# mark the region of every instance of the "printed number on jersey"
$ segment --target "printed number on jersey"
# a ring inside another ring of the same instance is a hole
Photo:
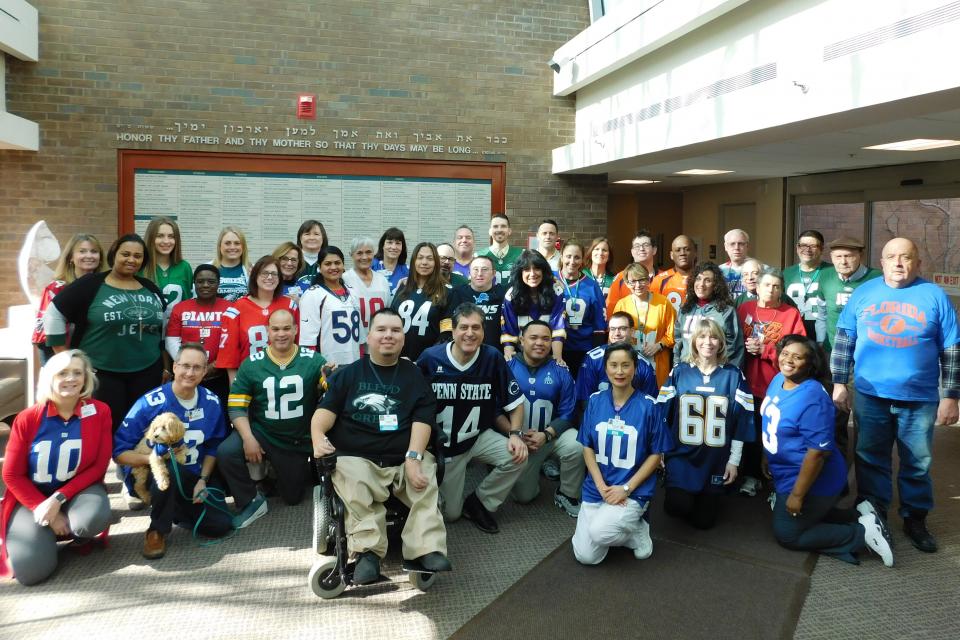
[[[638,433],[635,427],[628,425],[613,426],[607,422],[603,422],[597,425],[598,436],[596,458],[597,462],[604,465],[611,465],[618,468],[629,469],[634,466],[636,456]],[[624,438],[626,438],[626,448],[625,455],[620,455],[624,450]]]
[[[265,417],[272,420],[298,418],[303,416],[304,409],[301,402],[303,398],[303,378],[298,375],[283,376],[277,383],[276,378],[272,376],[265,379],[262,384],[267,394],[267,408],[265,412]]]
[[[409,332],[411,327],[415,327],[419,336],[425,336],[429,325],[429,314],[432,307],[432,301],[427,301],[422,303],[419,308],[415,309],[416,305],[415,301],[411,299],[407,299],[400,303],[397,310],[403,320],[403,330],[405,334]]]
[[[585,300],[577,298],[569,298],[565,300],[565,305],[568,321],[570,325],[582,325],[587,308],[587,304]]]
[[[524,396],[524,420],[526,428],[541,431],[552,422],[553,402],[543,399],[537,399],[531,403],[529,399]]]
[[[695,394],[684,394],[679,397],[679,439],[682,444],[693,446],[705,445],[713,447],[722,447],[726,444],[725,426],[729,399],[723,396],[703,396]]]
[[[358,311],[334,310],[331,315],[332,336],[337,343],[344,344],[352,342],[359,342],[360,338],[360,315]]]
[[[761,415],[767,417],[768,421],[765,427],[762,431],[762,442],[765,449],[772,454],[776,454],[778,450],[778,440],[777,435],[778,425],[780,418],[780,411],[778,406],[770,400],[769,396],[764,399],[761,408]]]
[[[79,466],[81,443],[81,439],[71,439],[60,442],[57,453],[56,468],[52,470],[51,457],[53,443],[47,439],[34,444],[33,451],[36,455],[36,470],[33,476],[33,481],[38,484],[50,484],[54,481],[65,482],[74,476]]]
[[[437,416],[437,420],[447,439],[447,443],[462,442],[479,435],[480,406],[474,406],[461,426],[457,431],[457,436],[455,441],[453,437],[454,423],[454,406],[451,405],[444,408]]]

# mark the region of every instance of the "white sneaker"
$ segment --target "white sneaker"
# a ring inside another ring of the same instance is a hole
[[[543,462],[541,469],[542,473],[547,479],[555,481],[560,479],[560,467],[559,462],[555,457],[551,457]]]
[[[760,484],[759,480],[751,476],[746,476],[739,490],[741,494],[753,497],[757,495]]]
[[[871,515],[876,516],[881,523],[883,530],[884,536],[891,547],[893,546],[893,539],[885,520],[881,517],[874,504],[869,499],[865,499],[856,505],[856,511],[858,512],[863,516]]]
[[[650,535],[650,528],[648,522],[641,517],[640,522],[640,528],[635,536],[634,541],[635,545],[633,551],[635,558],[639,560],[643,560],[648,558],[652,555],[653,545]]]
[[[868,547],[880,557],[886,567],[893,567],[894,563],[894,559],[892,550],[887,540],[886,528],[881,519],[873,513],[860,516],[858,522],[865,528],[865,541]]]

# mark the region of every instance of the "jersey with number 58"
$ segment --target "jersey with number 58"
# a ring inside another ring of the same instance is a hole
[[[470,449],[481,430],[492,428],[498,411],[508,413],[523,403],[524,397],[517,382],[499,351],[493,347],[482,343],[472,359],[465,366],[457,363],[451,354],[452,345],[435,345],[424,352],[416,362],[429,382],[437,399],[437,411],[436,424],[448,438],[443,450],[446,456],[456,456]]]
[[[246,410],[254,434],[281,448],[306,452],[311,451],[310,424],[323,383],[322,367],[326,362],[323,356],[307,348],[300,348],[293,360],[282,366],[271,358],[267,350],[253,354],[241,364],[230,390],[228,401],[230,411]]]
[[[304,293],[300,300],[299,344],[303,347],[313,348],[321,352],[326,360],[341,365],[347,365],[359,359],[362,329],[359,300],[347,289],[347,297],[338,296],[323,285],[314,285]]]
[[[151,422],[160,414],[169,412],[175,414],[185,425],[184,443],[187,449],[184,467],[199,476],[204,457],[215,455],[218,445],[228,435],[224,412],[216,395],[203,387],[197,387],[196,404],[189,409],[174,395],[171,382],[150,391],[136,401],[124,419],[114,436],[113,453],[115,457],[124,452],[134,450],[146,432]],[[132,478],[128,474],[126,482],[132,490]]]
[[[268,342],[267,327],[270,314],[279,309],[287,309],[294,315],[294,323],[298,323],[299,315],[297,303],[286,296],[280,296],[273,300],[268,308],[262,308],[247,296],[243,296],[222,314],[221,339],[216,365],[220,369],[237,369],[249,355],[265,350]]]
[[[730,455],[730,445],[733,440],[748,442],[756,440],[753,427],[754,405],[753,398],[742,372],[732,365],[726,364],[705,375],[695,366],[689,363],[682,363],[674,367],[660,391],[657,402],[664,406],[664,420],[676,439],[676,448],[665,456],[667,486],[680,488],[693,493],[722,491],[725,468]]]

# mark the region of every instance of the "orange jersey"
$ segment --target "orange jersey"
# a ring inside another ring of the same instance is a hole
[[[235,302],[223,314],[220,347],[215,366],[224,369],[238,369],[241,362],[252,354],[264,350],[268,343],[267,325],[269,316],[276,310],[287,309],[292,313],[295,327],[299,326],[299,313],[297,303],[287,296],[279,296],[266,308],[261,307],[246,295]]]
[[[665,297],[669,300],[673,307],[675,312],[679,312],[679,309],[685,300],[687,289],[688,277],[677,273],[675,269],[671,268],[657,275],[653,280],[650,287],[652,291]]]

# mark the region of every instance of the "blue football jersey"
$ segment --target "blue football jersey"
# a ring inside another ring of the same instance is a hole
[[[576,381],[576,396],[577,402],[586,402],[594,392],[609,389],[609,380],[606,374],[603,359],[607,349],[608,345],[601,345],[588,352],[580,369]],[[652,367],[645,361],[641,359],[638,363],[633,381],[633,387],[654,398],[657,394],[657,386],[655,373]]]
[[[443,450],[446,456],[456,456],[469,450],[482,429],[494,428],[495,416],[500,412],[507,413],[522,404],[524,399],[517,382],[500,352],[487,344],[482,344],[471,360],[465,365],[458,364],[451,355],[452,343],[432,346],[425,350],[416,362],[422,372],[430,382],[437,399],[437,411],[436,424],[448,438]]]
[[[82,444],[81,439],[81,417],[73,416],[65,423],[57,414],[51,417],[44,411],[43,418],[29,450],[28,459],[28,476],[42,493],[49,495],[58,489],[75,476],[79,467]]]
[[[706,375],[690,363],[681,363],[674,368],[661,388],[657,402],[663,406],[665,425],[676,438],[676,448],[665,456],[667,486],[680,488],[693,493],[722,491],[723,477],[730,452],[731,440],[747,442],[756,440],[753,421],[754,409],[753,397],[741,371],[729,363]]]
[[[515,290],[511,287],[506,293],[502,309],[502,331],[501,340],[502,344],[516,346],[523,328],[533,319],[539,319],[548,323],[551,329],[553,340],[566,340],[566,315],[562,288],[558,283],[554,283],[555,300],[551,310],[542,309],[534,305],[524,314],[518,312],[514,305]]]
[[[557,275],[555,279],[563,285],[563,296],[567,322],[565,347],[577,351],[589,351],[593,346],[593,335],[606,332],[605,299],[601,289],[594,278],[581,274],[580,279],[573,283],[569,283],[561,276]]]
[[[507,363],[519,386],[524,398],[524,415],[523,428],[541,431],[554,424],[554,430],[558,432],[569,425],[572,420],[575,407],[574,381],[568,370],[558,364],[551,358],[538,368],[531,368],[519,354]]]
[[[590,398],[578,435],[578,441],[586,448],[592,449],[604,481],[609,486],[624,485],[632,478],[650,455],[664,453],[672,449],[672,436],[663,426],[660,408],[651,396],[635,391],[619,412],[614,409],[611,389],[593,394]],[[657,475],[653,473],[631,493],[629,497],[643,504],[653,496]],[[597,503],[604,502],[590,473],[586,474],[582,489],[582,501]]]
[[[228,435],[224,414],[217,396],[202,386],[197,388],[197,402],[193,409],[186,409],[176,397],[172,389],[172,383],[167,383],[147,393],[135,402],[114,435],[113,457],[127,451],[133,450],[142,438],[154,418],[163,413],[170,412],[176,415],[185,425],[184,443],[187,448],[185,466],[193,473],[199,475],[204,457],[215,455],[218,445]]]
[[[818,449],[830,452],[819,475],[809,491],[808,495],[825,496],[839,495],[846,483],[846,467],[834,441],[834,424],[835,408],[829,395],[818,381],[809,379],[789,391],[783,388],[783,374],[777,374],[771,382],[761,407],[762,423],[762,439],[777,493],[791,493],[808,449]]]

